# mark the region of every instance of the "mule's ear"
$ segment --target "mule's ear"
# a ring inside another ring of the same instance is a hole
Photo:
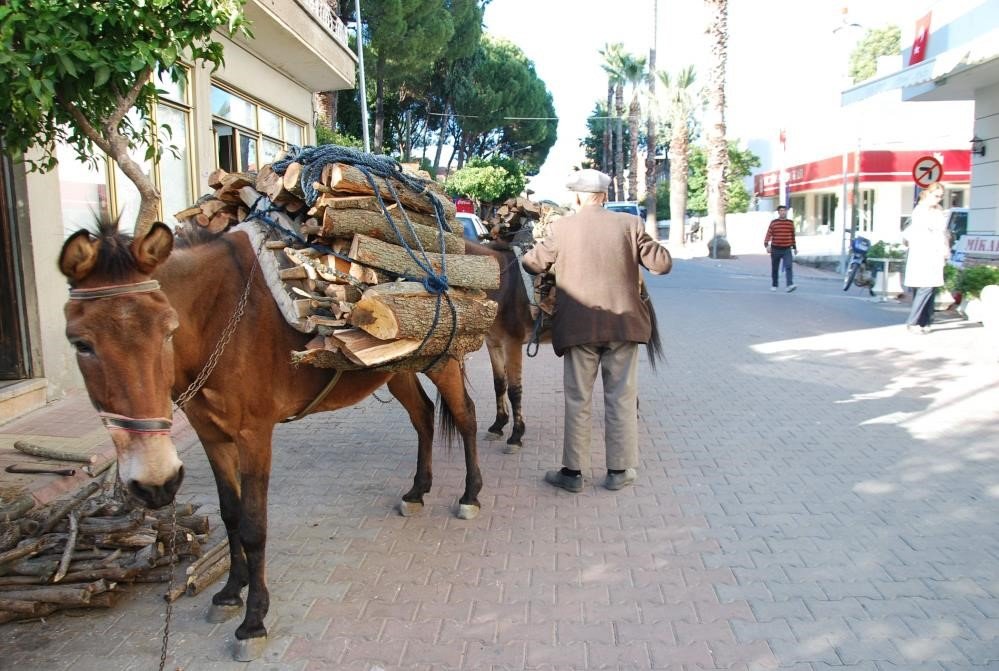
[[[174,237],[170,228],[161,222],[155,222],[143,238],[134,240],[132,244],[133,255],[140,271],[149,274],[168,257],[172,250],[174,241]]]
[[[79,281],[86,277],[92,270],[98,258],[100,239],[92,238],[89,232],[85,230],[79,230],[67,239],[62,248],[58,263],[60,271],[71,281]]]

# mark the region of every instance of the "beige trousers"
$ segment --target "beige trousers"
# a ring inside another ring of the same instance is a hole
[[[598,367],[601,371],[604,391],[606,464],[608,469],[618,470],[638,467],[637,422],[637,377],[639,344],[632,342],[611,342],[603,344],[575,346],[567,349],[564,356],[565,421],[563,467],[588,472],[591,466],[592,394]]]

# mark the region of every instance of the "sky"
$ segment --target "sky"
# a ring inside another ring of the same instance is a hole
[[[779,127],[792,127],[816,105],[838,105],[840,68],[849,50],[837,35],[856,40],[863,30],[832,32],[842,21],[842,8],[848,4],[850,21],[866,28],[879,28],[892,23],[906,28],[913,15],[909,0],[729,0],[729,30],[727,102],[728,137],[750,145],[761,137],[775,140]],[[567,176],[584,157],[578,141],[586,134],[586,120],[597,101],[606,99],[607,79],[601,67],[600,51],[607,43],[622,42],[627,51],[647,57],[653,38],[653,0],[491,0],[484,17],[486,32],[515,42],[534,63],[538,74],[552,93],[559,121],[558,138],[538,176],[530,180],[535,199],[569,200],[564,185]],[[659,0],[657,69],[675,72],[686,65],[694,65],[701,84],[706,83],[707,44],[703,0]]]

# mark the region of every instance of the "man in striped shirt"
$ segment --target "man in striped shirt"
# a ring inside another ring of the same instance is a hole
[[[764,244],[771,256],[771,272],[772,282],[771,291],[776,291],[779,283],[779,271],[781,263],[783,262],[786,279],[787,292],[792,292],[797,288],[793,282],[793,255],[797,253],[794,222],[787,218],[787,208],[782,205],[777,208],[778,217],[771,221],[765,237]]]

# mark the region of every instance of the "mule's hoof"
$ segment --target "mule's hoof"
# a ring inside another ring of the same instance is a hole
[[[522,449],[522,445],[518,443],[514,444],[509,443],[504,446],[503,451],[504,454],[516,454]]]
[[[206,617],[207,622],[216,624],[225,622],[240,614],[242,610],[242,605],[222,605],[212,604],[210,607]]]
[[[479,515],[480,509],[480,505],[468,504],[464,504],[458,503],[457,516],[460,519],[469,520],[474,519]]]
[[[268,638],[265,636],[246,639],[236,639],[234,647],[233,657],[236,661],[243,662],[248,662],[253,661],[261,657],[265,651]]]
[[[418,515],[423,512],[424,504],[420,502],[412,502],[404,500],[401,500],[398,507],[400,515],[404,517],[408,517]]]
[[[493,441],[502,439],[503,435],[501,432],[487,431],[486,436],[485,435],[486,440]]]

